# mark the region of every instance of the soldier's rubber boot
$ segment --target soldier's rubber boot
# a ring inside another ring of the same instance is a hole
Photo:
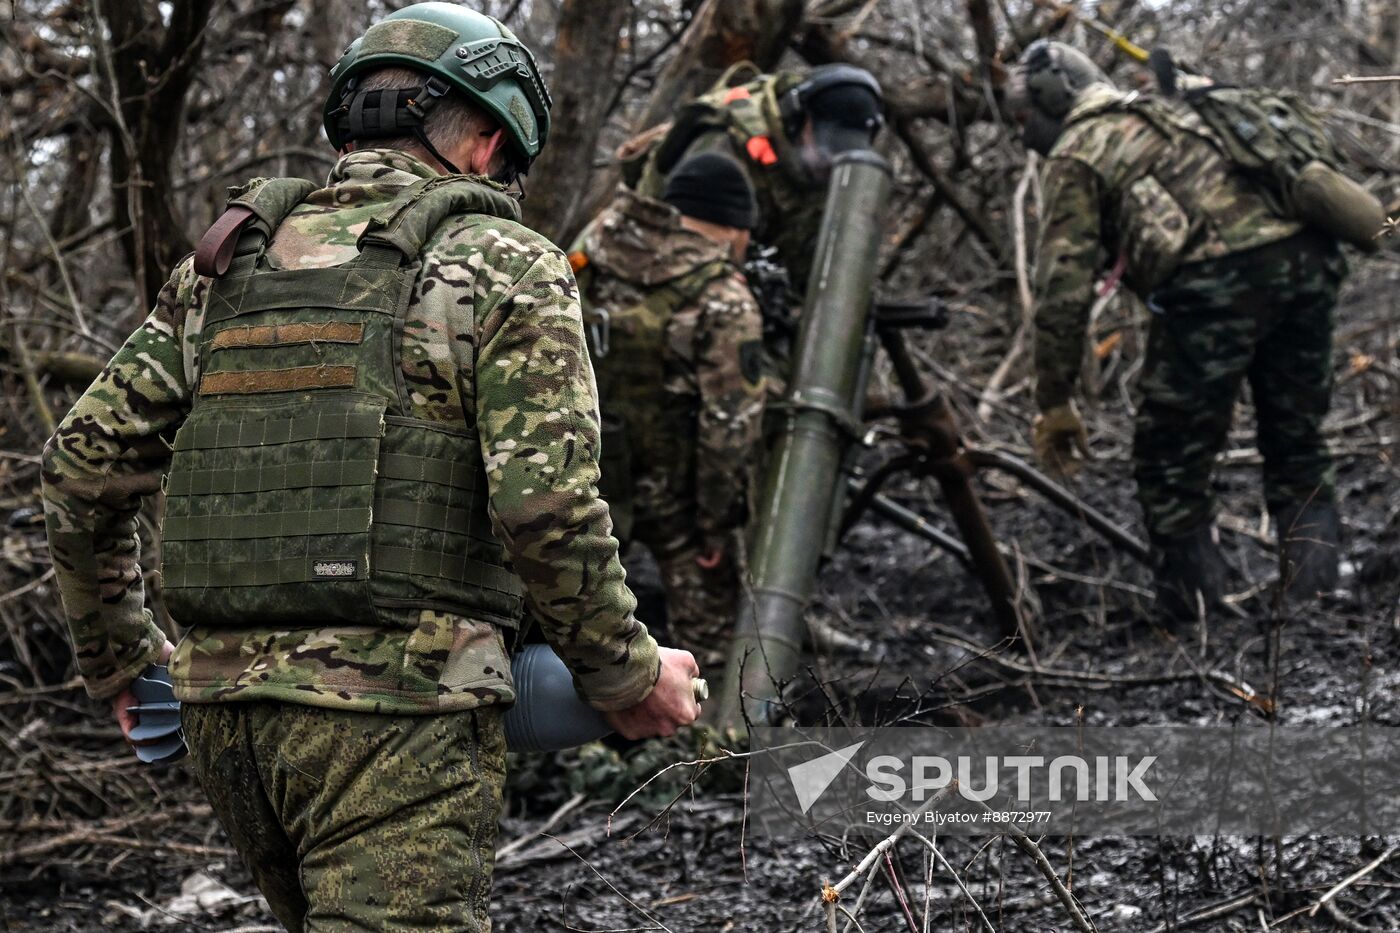
[[[1330,592],[1338,588],[1341,527],[1339,511],[1333,501],[1313,501],[1288,506],[1275,512],[1273,517],[1277,528],[1280,558],[1280,580],[1286,596],[1297,599],[1312,599],[1320,593]]]
[[[1155,619],[1169,628],[1198,621],[1222,596],[1226,567],[1214,537],[1213,524],[1208,522],[1188,532],[1173,536],[1153,536],[1154,578],[1156,594]]]

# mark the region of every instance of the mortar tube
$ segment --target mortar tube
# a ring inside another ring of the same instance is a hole
[[[715,721],[723,729],[770,723],[782,684],[797,672],[805,639],[804,612],[811,597],[828,530],[833,497],[845,496],[844,456],[858,427],[858,410],[872,296],[882,219],[890,188],[890,166],[874,152],[844,153],[834,161],[813,268],[795,345],[793,371],[781,408],[782,428],[772,453],[755,517],[751,559],[752,586],[742,598]]]

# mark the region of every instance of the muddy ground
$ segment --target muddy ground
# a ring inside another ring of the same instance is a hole
[[[1279,614],[1267,587],[1274,567],[1262,509],[1248,408],[1242,405],[1226,466],[1219,472],[1223,540],[1238,611],[1217,615],[1203,629],[1168,635],[1144,622],[1149,578],[1142,568],[1010,480],[991,475],[981,485],[1000,539],[1056,569],[1026,570],[1042,606],[1035,644],[1042,666],[1115,675],[1219,669],[1272,697],[1280,723],[1400,725],[1397,601],[1400,597],[1395,390],[1400,264],[1391,258],[1369,263],[1349,286],[1340,315],[1333,433],[1348,540],[1345,591],[1321,606]],[[607,836],[608,814],[632,786],[681,751],[653,748],[628,765],[597,747],[559,760],[517,761],[492,912],[499,930],[823,930],[815,903],[822,881],[839,879],[863,853],[827,839],[776,845],[747,833],[740,763],[714,764],[694,792],[656,817],[689,770],[671,771],[660,787],[617,811]],[[124,755],[114,731],[72,687],[39,694],[0,695],[7,722],[18,723],[0,742],[0,794],[18,795],[5,809],[32,822],[0,825],[0,926],[9,931],[275,930],[185,771],[148,772]],[[795,704],[811,716],[853,711],[868,720],[972,725],[1013,721],[1062,725],[1221,724],[1261,714],[1260,709],[1192,677],[1161,686],[1096,690],[1039,684],[936,640],[940,630],[986,645],[996,640],[980,591],[953,559],[913,537],[867,517],[823,570],[815,617],[872,646],[868,654],[819,653],[795,690]],[[1312,918],[1305,911],[1323,891],[1387,848],[1387,839],[1044,839],[1045,853],[1103,931],[1400,929],[1400,859],[1382,865]],[[998,360],[978,348],[1006,346],[1006,326],[974,303],[954,300],[954,327],[923,342],[932,370],[957,377],[947,386],[971,439],[1022,454],[1028,401],[1022,386],[980,422],[974,394]],[[1001,838],[944,839],[944,853],[998,931],[1071,930],[1067,914],[1025,856]],[[1077,491],[1140,534],[1127,469],[1129,422],[1121,400],[1138,339],[1130,326],[1103,362],[1109,377],[1091,428],[1099,459],[1074,484]],[[984,929],[946,871],[924,886],[921,854],[902,852],[903,876],[918,930]],[[867,932],[910,928],[888,887],[877,881],[859,918]],[[895,496],[947,526],[921,480],[895,487]],[[1106,329],[1129,320],[1109,314]]]

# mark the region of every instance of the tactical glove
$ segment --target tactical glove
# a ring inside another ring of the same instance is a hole
[[[1085,460],[1092,458],[1088,442],[1087,431],[1072,401],[1045,410],[1034,419],[1032,427],[1032,445],[1037,458],[1047,469],[1064,476],[1074,475]]]

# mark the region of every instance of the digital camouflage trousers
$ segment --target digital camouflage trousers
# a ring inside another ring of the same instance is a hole
[[[1248,381],[1256,414],[1257,445],[1262,455],[1265,499],[1271,512],[1296,502],[1332,500],[1335,474],[1321,429],[1329,407],[1333,380],[1332,355],[1333,309],[1346,266],[1334,242],[1307,232],[1245,253],[1187,266],[1148,299],[1153,312],[1135,422],[1134,455],[1136,485],[1149,532],[1158,539],[1184,534],[1213,518],[1216,508],[1211,479],[1216,458],[1225,445],[1241,383]]]
[[[293,933],[422,931],[490,933],[487,910],[505,771],[505,744],[499,709],[492,707],[440,715],[381,715],[272,702],[185,704],[183,722],[194,768],[215,812],[278,919]]]

